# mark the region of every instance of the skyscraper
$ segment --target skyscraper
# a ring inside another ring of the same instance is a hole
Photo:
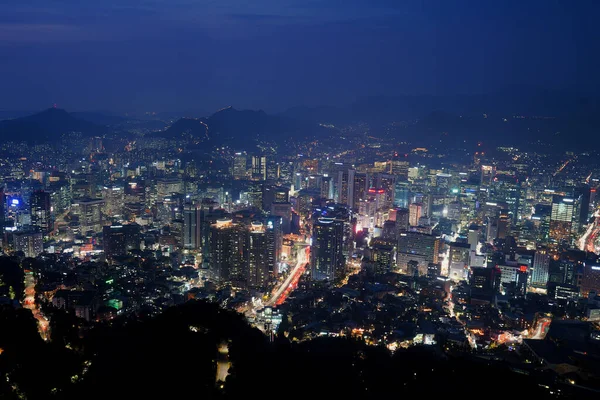
[[[184,205],[183,216],[183,246],[187,249],[198,249],[202,247],[202,237],[201,233],[202,221],[202,212],[200,204],[191,203],[187,203]]]
[[[532,287],[543,288],[545,289],[548,282],[549,276],[550,255],[547,248],[538,248],[534,256],[532,272],[531,279],[530,283]]]
[[[418,226],[419,224],[419,219],[421,218],[422,214],[422,204],[418,203],[414,203],[409,205],[409,224],[412,226]]]
[[[31,225],[42,232],[43,235],[47,235],[53,229],[51,216],[50,193],[41,190],[33,192],[30,199],[30,205]]]
[[[366,199],[367,195],[366,195],[368,188],[368,178],[367,174],[357,172],[352,169],[352,184],[351,188],[351,193],[349,193],[349,206],[354,209],[358,209],[359,202]]]
[[[600,293],[600,266],[598,263],[590,262],[586,262],[584,265],[581,286],[581,292],[585,297],[591,292]]]
[[[233,223],[232,219],[224,218],[218,220],[210,227],[210,239],[209,243],[210,247],[210,270],[213,277],[219,283],[237,282],[246,281],[243,273],[244,251],[244,233],[242,228],[238,225]]]
[[[335,198],[338,203],[348,205],[350,198],[349,199],[350,193],[353,193],[352,187],[353,185],[353,174],[354,170],[344,169],[338,171],[337,176],[337,182],[336,186],[337,190],[337,195]]]
[[[262,155],[252,156],[252,179],[257,180],[267,180],[267,160],[266,156]]]
[[[381,207],[385,209],[389,209],[393,206],[394,202],[395,192],[395,183],[396,177],[390,174],[378,173],[376,177],[376,185],[378,189],[384,190],[384,194],[382,203]]]
[[[575,199],[571,197],[557,196],[553,196],[552,207],[550,221],[550,238],[556,243],[566,242],[570,244],[571,238],[571,234],[576,231],[580,217],[579,210],[579,202]]]
[[[282,217],[272,215],[267,218],[266,230],[267,244],[267,263],[269,271],[274,274],[278,274],[279,272],[277,265],[280,260],[283,243],[282,226]]]
[[[343,268],[345,263],[343,253],[343,222],[330,218],[320,218],[314,225],[313,230],[311,256],[311,266],[312,278],[316,280],[333,280],[336,276]]]
[[[394,185],[394,206],[404,208],[409,208],[409,197],[410,192],[408,182],[399,180],[397,180]]]
[[[6,219],[6,200],[4,192],[4,187],[0,188],[0,236],[3,237]]]
[[[250,226],[247,236],[246,255],[246,263],[247,285],[251,288],[258,289],[265,286],[269,278],[268,257],[268,239],[265,227],[261,222],[253,222]]]
[[[232,169],[232,173],[233,179],[238,180],[243,180],[247,179],[248,175],[247,161],[247,157],[246,153],[239,152],[241,153],[235,153],[233,161]]]

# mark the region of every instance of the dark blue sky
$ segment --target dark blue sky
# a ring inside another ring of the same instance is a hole
[[[44,109],[54,103],[69,110],[156,111],[195,110],[212,111],[225,105],[278,111],[294,105],[345,104],[362,95],[479,93],[493,91],[507,85],[531,84],[554,89],[597,91],[600,86],[600,34],[594,25],[600,16],[599,0],[412,0],[111,0],[93,1],[71,0],[0,0],[0,110]]]

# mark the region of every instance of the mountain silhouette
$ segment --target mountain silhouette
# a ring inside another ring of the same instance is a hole
[[[62,109],[51,108],[38,113],[28,116],[8,120],[0,121],[0,139],[7,141],[24,141],[32,143],[45,142],[58,139],[62,134],[76,132],[86,135],[102,135],[105,131],[105,127],[100,126],[88,121],[81,120]]]
[[[300,134],[304,137],[315,135],[324,130],[318,124],[278,115],[270,115],[261,110],[238,110],[232,107],[227,107],[207,117],[201,118],[183,118],[178,120],[167,129],[156,134],[171,139],[180,139],[185,138],[211,142],[217,145],[232,145],[238,148],[251,147],[260,141],[273,141],[277,144],[292,140]]]

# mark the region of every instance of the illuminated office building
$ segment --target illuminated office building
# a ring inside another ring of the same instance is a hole
[[[331,218],[319,218],[314,225],[313,230],[311,254],[311,268],[312,278],[316,280],[333,280],[342,270],[345,263],[343,253],[344,223]]]

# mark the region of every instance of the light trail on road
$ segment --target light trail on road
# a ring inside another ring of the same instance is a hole
[[[39,332],[43,340],[49,340],[50,337],[49,332],[49,322],[47,319],[42,313],[35,301],[36,294],[35,290],[36,280],[34,276],[32,271],[25,271],[25,298],[23,303],[23,307],[30,310],[37,322]]]
[[[310,246],[305,244],[304,250],[298,253],[297,263],[284,281],[272,294],[265,304],[266,306],[281,305],[289,295],[291,291],[295,289],[300,278],[305,271],[307,265],[310,259]]]
[[[599,224],[600,218],[600,211],[596,211],[594,214],[595,218],[593,223],[588,227],[586,231],[581,237],[578,241],[578,246],[580,250],[595,253],[597,254],[596,241],[600,232],[600,228]]]

